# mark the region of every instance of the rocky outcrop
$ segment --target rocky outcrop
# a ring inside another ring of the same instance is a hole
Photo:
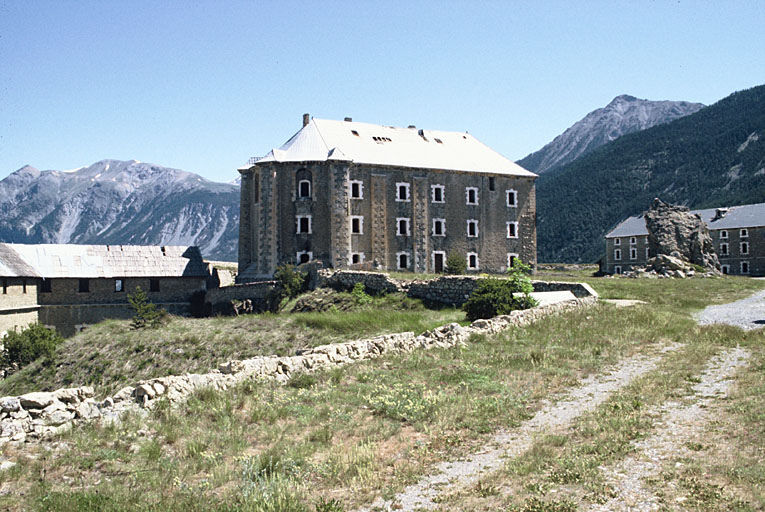
[[[141,412],[151,409],[162,399],[169,401],[172,405],[181,403],[192,393],[203,388],[225,390],[246,380],[273,380],[286,383],[294,374],[320,371],[386,355],[440,347],[450,347],[466,343],[473,334],[493,334],[514,326],[527,325],[545,316],[592,305],[597,299],[597,295],[590,287],[576,283],[548,283],[550,289],[560,289],[568,286],[578,298],[525,310],[514,311],[510,314],[476,321],[465,327],[452,323],[418,335],[411,332],[397,333],[343,343],[324,345],[302,351],[293,357],[265,356],[227,362],[207,374],[189,374],[150,379],[138,382],[135,386],[128,386],[100,402],[94,401],[94,390],[90,387],[60,389],[56,391],[31,393],[15,397],[0,397],[0,443],[33,441],[53,435],[71,427],[79,422],[98,419],[102,421],[117,421],[126,411]]]
[[[657,198],[652,203],[650,208],[645,214],[645,221],[648,232],[649,250],[657,256],[649,261],[649,267],[660,273],[668,265],[672,265],[674,270],[682,270],[686,268],[691,268],[689,264],[697,265],[713,271],[719,270],[720,266],[708,228],[702,219],[697,215],[690,213],[689,207],[666,204]],[[671,259],[663,257],[668,255]]]

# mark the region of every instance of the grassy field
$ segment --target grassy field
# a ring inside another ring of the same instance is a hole
[[[647,305],[620,309],[607,304],[543,319],[533,326],[508,330],[498,335],[472,338],[468,346],[417,352],[378,359],[315,375],[296,377],[285,386],[251,381],[222,393],[202,389],[177,410],[161,405],[147,417],[127,417],[120,426],[86,425],[42,446],[2,447],[2,455],[18,465],[0,473],[0,508],[14,510],[152,510],[333,511],[352,510],[380,496],[391,497],[430,471],[434,464],[473,452],[498,428],[512,428],[535,413],[554,395],[623,358],[652,350],[661,343],[680,342],[684,347],[665,358],[657,369],[616,394],[594,412],[583,415],[565,435],[540,436],[532,450],[465,491],[444,497],[444,510],[568,511],[607,499],[611,492],[597,470],[631,452],[631,441],[652,434],[651,406],[670,400],[682,400],[708,358],[722,348],[741,345],[753,353],[749,367],[737,374],[738,387],[730,398],[715,405],[715,421],[704,440],[692,444],[693,458],[679,453],[654,484],[688,498],[686,507],[701,510],[761,510],[765,505],[765,451],[765,330],[747,332],[724,326],[697,327],[690,314],[707,304],[731,302],[765,287],[765,281],[738,278],[678,280],[592,279],[582,272],[553,272],[540,278],[586,280],[604,297],[645,300]],[[662,495],[671,510],[677,496],[667,492]]]
[[[110,320],[91,327],[69,339],[59,348],[53,364],[34,363],[0,382],[0,396],[11,395],[70,386],[94,385],[99,396],[105,397],[120,388],[143,379],[193,372],[207,372],[228,360],[249,358],[261,355],[294,355],[296,350],[331,343],[388,333],[411,331],[420,333],[446,323],[465,321],[464,312],[453,308],[428,309],[419,301],[395,294],[382,297],[372,297],[369,304],[356,304],[350,294],[335,294],[339,300],[350,305],[350,311],[339,311],[245,315],[237,317],[220,317],[200,319],[170,316],[165,324],[156,329],[133,330],[128,320]],[[294,302],[286,305],[287,310],[293,306]]]

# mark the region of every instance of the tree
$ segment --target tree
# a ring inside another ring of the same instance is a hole
[[[537,302],[530,294],[533,290],[533,285],[529,277],[530,267],[518,261],[514,266],[508,269],[508,279],[490,278],[480,280],[476,288],[463,306],[467,318],[471,321],[483,318],[491,318],[498,315],[507,314],[514,310],[525,309],[536,306]]]
[[[166,314],[165,310],[156,308],[158,307],[149,301],[147,295],[139,285],[134,294],[128,294],[128,300],[132,309],[134,310],[134,315],[132,319],[131,324],[134,329],[140,329],[148,327],[155,328],[159,326]]]
[[[465,274],[466,270],[466,262],[465,257],[460,255],[458,252],[453,251],[448,254],[446,265],[446,273],[453,275],[460,275]]]
[[[2,339],[2,366],[20,368],[42,357],[49,359],[53,357],[56,347],[64,340],[59,333],[38,323],[35,323],[20,331],[13,330],[7,333]]]

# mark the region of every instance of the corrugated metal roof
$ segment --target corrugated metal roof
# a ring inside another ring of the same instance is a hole
[[[339,160],[373,165],[480,172],[532,177],[536,176],[488,147],[469,134],[465,133],[390,127],[357,122],[326,120],[314,118],[279,149],[274,149],[256,161],[255,165],[270,162],[294,162]],[[251,168],[245,165],[242,170]]]
[[[725,208],[717,208],[698,210],[691,210],[691,213],[698,214],[711,230],[765,227],[765,203],[756,204],[727,207],[727,213],[721,218],[714,220],[718,210]],[[648,235],[643,215],[628,218],[607,234],[605,238]]]
[[[0,275],[7,277],[80,278],[149,277],[207,277],[207,264],[203,261],[199,248],[191,246],[74,245],[70,244],[10,244],[0,243]]]

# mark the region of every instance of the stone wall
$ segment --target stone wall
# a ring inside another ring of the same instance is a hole
[[[590,306],[596,302],[597,295],[510,313],[487,320],[478,320],[465,328],[454,322],[416,336],[411,332],[393,334],[349,342],[319,346],[289,357],[267,356],[226,362],[208,374],[190,374],[151,379],[126,387],[102,401],[95,401],[92,387],[71,388],[0,398],[0,443],[32,441],[54,435],[79,422],[97,419],[115,422],[124,412],[151,409],[161,398],[178,405],[195,391],[204,388],[224,390],[245,380],[266,379],[284,382],[297,373],[310,373],[386,355],[440,347],[450,347],[467,343],[472,335],[493,334],[514,326],[527,325],[547,315]]]
[[[16,328],[22,328],[38,320],[37,289],[37,279],[16,277],[1,278],[0,289],[0,336]]]
[[[373,294],[402,292],[411,297],[431,301],[439,302],[458,306],[464,304],[475,289],[482,277],[478,276],[443,276],[429,280],[401,280],[391,278],[388,274],[376,272],[354,271],[340,271],[320,270],[318,286],[327,286],[342,290],[351,290],[356,283],[363,283],[367,292]],[[597,293],[588,285],[584,283],[532,281],[535,292],[556,291],[570,291],[578,298],[597,297]]]
[[[232,301],[251,301],[253,311],[264,311],[268,309],[268,298],[277,285],[276,281],[262,281],[260,282],[241,284],[212,289],[206,292],[205,301],[208,305],[207,311],[211,314],[228,314],[232,310]]]

